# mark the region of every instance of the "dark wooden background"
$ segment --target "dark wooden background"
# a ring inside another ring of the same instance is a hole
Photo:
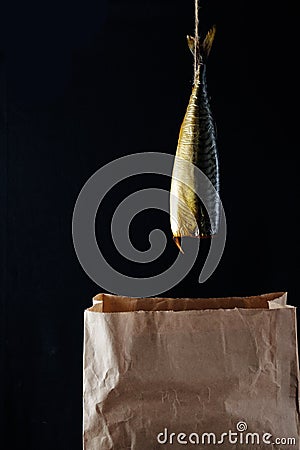
[[[141,151],[161,151],[174,154],[180,125],[190,93],[193,63],[185,41],[185,35],[193,33],[194,19],[193,0],[180,1],[86,0],[78,3],[64,0],[18,2],[14,0],[3,2],[0,17],[0,143],[1,147],[0,184],[1,218],[0,226],[1,364],[3,379],[1,383],[2,441],[8,450],[81,450],[83,310],[91,304],[91,297],[103,290],[90,280],[81,268],[72,246],[71,223],[74,204],[82,186],[98,168],[118,157]],[[298,303],[299,194],[299,137],[296,64],[298,55],[295,3],[287,1],[275,5],[271,2],[211,1],[202,1],[200,31],[216,22],[217,33],[208,68],[208,83],[214,115],[217,123],[221,172],[221,192],[228,222],[228,236],[224,256],[216,272],[203,286],[197,283],[202,256],[186,278],[166,294],[173,296],[209,296],[248,295],[283,290],[289,292],[289,302],[294,305]],[[98,239],[106,256],[124,272],[141,275],[140,269],[114,253],[108,238],[109,217],[126,192],[131,192],[134,186],[129,182],[112,193],[104,205],[97,226]],[[167,257],[152,269],[158,271],[177,254],[171,239],[167,215],[151,211],[133,224],[133,240],[142,250],[151,228],[161,226],[168,236]],[[169,186],[158,177],[135,180],[136,188],[150,185]]]

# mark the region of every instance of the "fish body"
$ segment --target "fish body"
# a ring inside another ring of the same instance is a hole
[[[211,237],[217,232],[219,216],[219,167],[215,124],[212,114],[207,90],[206,73],[206,63],[215,34],[215,26],[207,34],[202,44],[196,45],[194,38],[188,36],[188,45],[198,59],[192,91],[187,108],[180,130],[172,176],[170,198],[170,205],[171,227],[174,239],[181,250],[180,241],[181,237],[191,237],[206,238]],[[196,193],[198,180],[194,170],[186,170],[176,158],[180,158],[193,164],[204,173],[211,183],[211,188],[205,193],[209,214]]]

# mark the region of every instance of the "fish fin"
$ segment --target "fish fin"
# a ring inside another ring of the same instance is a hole
[[[190,50],[193,55],[195,54],[195,38],[193,36],[187,35],[187,40],[188,46]]]
[[[205,60],[209,56],[214,39],[216,32],[216,27],[214,24],[209,31],[207,33],[201,46],[202,50],[202,56]]]
[[[200,42],[200,57],[204,60],[206,60],[209,55],[214,39],[216,31],[216,27],[214,24],[207,33],[203,41],[204,42]],[[187,35],[187,40],[188,46],[192,54],[195,56],[195,37],[191,36],[192,35]]]
[[[174,236],[173,238],[175,243],[179,249],[182,254],[184,254],[184,252],[181,246],[181,238],[177,236]]]

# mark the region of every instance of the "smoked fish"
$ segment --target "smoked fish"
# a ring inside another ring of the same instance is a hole
[[[220,186],[218,154],[215,123],[212,114],[207,90],[206,71],[206,65],[215,35],[216,29],[214,25],[202,40],[187,36],[188,44],[195,58],[195,65],[194,80],[191,94],[187,108],[180,130],[171,181],[170,198],[170,217],[172,234],[175,242],[181,251],[181,237],[209,238],[217,233],[219,216],[219,190]],[[177,157],[189,162],[201,170],[211,183],[212,189],[206,193],[209,214],[195,191],[197,181],[193,171],[182,168]],[[187,185],[180,180],[187,180]],[[187,173],[181,173],[184,169]]]

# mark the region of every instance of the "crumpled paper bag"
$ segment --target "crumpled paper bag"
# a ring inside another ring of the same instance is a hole
[[[299,376],[296,327],[296,308],[286,304],[287,293],[273,293],[249,297],[215,298],[206,299],[171,298],[132,298],[101,294],[94,297],[94,305],[84,312],[84,341],[83,444],[84,450],[142,450],[196,448],[221,448],[225,450],[254,449],[299,449]]]

